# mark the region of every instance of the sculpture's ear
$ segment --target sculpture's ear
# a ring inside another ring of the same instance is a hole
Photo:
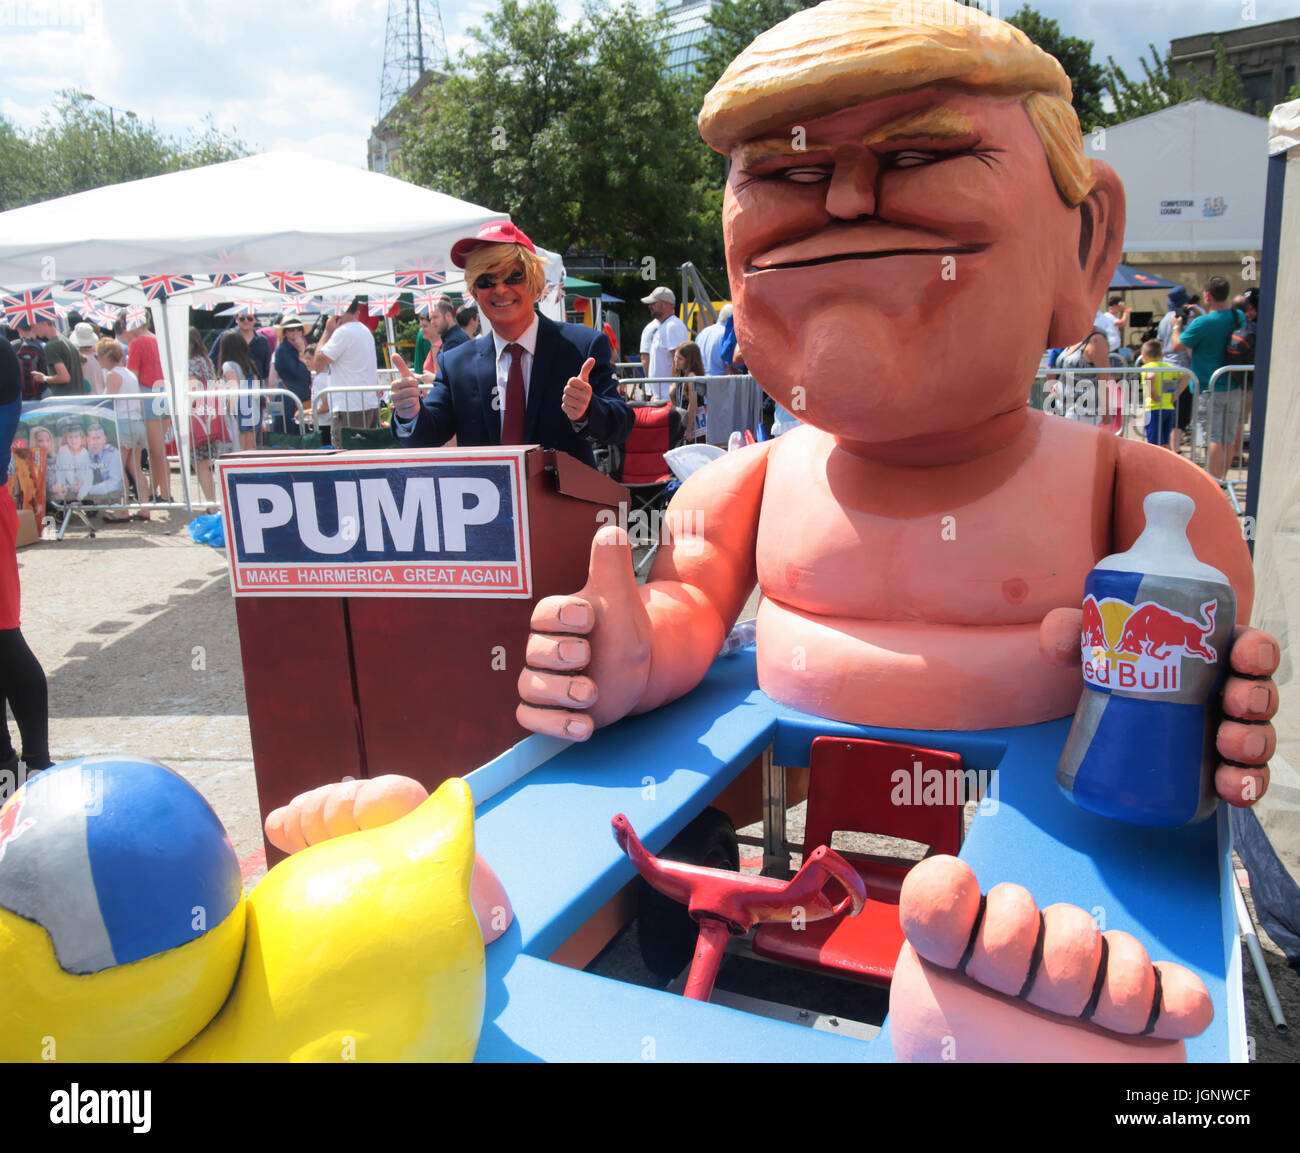
[[[1075,210],[1077,225],[1077,250],[1072,254],[1063,254],[1048,347],[1061,347],[1075,343],[1086,335],[1093,323],[1098,304],[1105,299],[1113,274],[1122,254],[1125,225],[1125,200],[1122,184],[1113,169],[1104,162],[1093,160],[1094,186]]]

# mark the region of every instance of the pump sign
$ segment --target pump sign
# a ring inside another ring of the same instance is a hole
[[[224,508],[232,588],[234,596],[432,596],[528,598],[532,592],[523,450],[504,449],[281,454],[231,457],[218,462]]]

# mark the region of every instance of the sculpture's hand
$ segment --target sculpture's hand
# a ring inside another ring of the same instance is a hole
[[[330,838],[386,825],[417,809],[430,796],[424,786],[414,779],[397,775],[387,775],[365,780],[350,780],[318,787],[300,795],[268,815],[265,825],[266,838],[276,847],[291,854]],[[503,934],[513,918],[510,901],[499,879],[480,854],[476,854],[469,895],[486,946]]]
[[[330,838],[387,824],[411,812],[429,796],[427,790],[415,779],[394,775],[387,775],[365,780],[351,780],[325,785],[298,795],[290,803],[275,810],[266,818],[265,833],[272,845],[287,853],[293,853]]]
[[[641,699],[649,676],[651,661],[651,625],[637,586],[626,532],[612,525],[600,529],[593,540],[587,585],[575,595],[544,598],[533,610],[525,667],[518,680],[521,702],[516,713],[520,724],[532,731],[573,740],[586,740],[597,726],[608,724],[630,713]]]
[[[1276,735],[1271,720],[1279,705],[1278,691],[1271,677],[1278,667],[1280,651],[1277,639],[1260,630],[1240,625],[1235,631],[1229,657],[1231,670],[1222,690],[1224,717],[1217,732],[1216,745],[1222,760],[1215,773],[1215,787],[1220,798],[1241,808],[1255,803],[1267,790],[1269,779],[1268,762],[1276,748]],[[1082,610],[1062,608],[1047,613],[1040,627],[1039,650],[1050,663],[1065,666],[1080,661],[1082,632]]]

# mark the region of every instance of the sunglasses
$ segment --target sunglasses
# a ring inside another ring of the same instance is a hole
[[[477,291],[489,291],[499,283],[503,283],[508,286],[517,286],[525,282],[525,272],[521,269],[516,269],[504,277],[497,277],[490,274],[484,274],[476,278],[473,285]]]
[[[254,322],[255,318],[251,316],[240,316],[237,318],[239,322],[247,322],[251,323]]]

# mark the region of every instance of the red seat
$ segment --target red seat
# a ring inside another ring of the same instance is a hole
[[[963,802],[971,797],[965,787],[959,755],[908,744],[821,736],[811,747],[804,854],[821,845],[831,845],[834,831],[876,833],[918,842],[929,847],[926,854],[957,854],[961,846]],[[801,930],[785,924],[765,924],[756,931],[753,947],[756,954],[804,967],[828,970],[869,982],[888,986],[904,939],[898,916],[899,892],[905,875],[915,863],[840,851],[862,874],[869,892],[866,907],[857,917],[844,916],[806,924]],[[934,803],[934,782],[943,782],[939,803]]]
[[[634,407],[634,425],[624,446],[621,471],[617,478],[628,487],[664,484],[671,479],[671,473],[664,461],[664,454],[673,447],[670,423],[672,407],[666,403],[661,405]]]

